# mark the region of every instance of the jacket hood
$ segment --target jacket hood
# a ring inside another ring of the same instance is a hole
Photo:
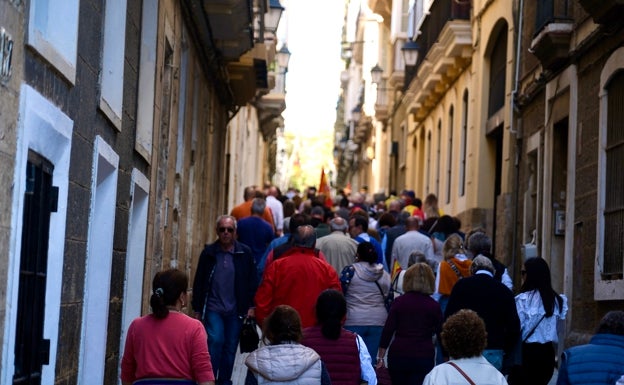
[[[279,382],[284,381],[291,381],[298,378],[314,364],[320,360],[320,356],[313,350],[302,345],[294,343],[287,344],[271,345],[262,347],[249,354],[245,362],[246,366],[266,379]]]
[[[376,281],[382,277],[384,271],[382,264],[371,264],[367,262],[357,262],[353,264],[355,269],[355,275],[356,273],[361,280],[373,282]]]

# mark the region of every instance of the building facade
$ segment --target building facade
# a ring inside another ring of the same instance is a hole
[[[236,0],[207,2],[150,1],[0,0],[0,158],[0,178],[5,184],[0,202],[2,237],[0,248],[0,310],[0,384],[118,384],[119,364],[127,329],[132,319],[147,312],[153,274],[173,266],[192,276],[203,244],[213,241],[216,216],[229,211],[229,197],[241,162],[257,162],[260,182],[271,173],[268,152],[284,103],[264,100],[275,74],[274,60],[275,40],[269,43],[268,11],[280,2]],[[242,131],[257,133],[257,154],[250,160],[240,159]]]
[[[393,192],[412,188],[421,199],[431,192],[437,196],[443,212],[460,218],[463,231],[482,226],[493,238],[495,256],[508,265],[517,290],[521,282],[519,271],[526,256],[542,256],[551,266],[553,287],[571,300],[566,333],[566,344],[585,342],[605,312],[622,307],[624,257],[622,253],[621,174],[621,91],[624,77],[622,57],[622,22],[615,15],[623,9],[619,1],[567,1],[427,0],[405,1],[367,0],[360,6],[380,16],[374,48],[380,77],[369,87],[364,63],[357,81],[345,76],[351,82],[365,83],[360,89],[377,93],[371,125],[382,127],[384,145],[375,148],[374,158],[388,171],[368,174],[380,180],[368,183]],[[399,53],[406,42],[416,42],[418,55],[415,65],[407,65]],[[351,20],[360,29],[367,29],[365,21]],[[358,162],[359,172],[365,174],[367,165]]]

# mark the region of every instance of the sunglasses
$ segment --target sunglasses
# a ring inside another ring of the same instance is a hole
[[[223,233],[227,232],[232,233],[234,232],[234,228],[230,227],[219,227],[218,230],[218,232]]]
[[[526,275],[526,270],[522,269],[524,270],[521,270],[521,274],[524,275]]]

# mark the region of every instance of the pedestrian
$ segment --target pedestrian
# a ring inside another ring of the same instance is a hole
[[[353,262],[353,258],[357,251],[357,242],[352,239],[346,234],[348,227],[347,221],[341,217],[336,217],[330,220],[330,227],[332,232],[327,236],[317,240],[316,247],[324,254],[326,259],[334,268],[338,274],[348,265]]]
[[[275,383],[288,384],[310,384],[331,385],[329,374],[319,355],[312,349],[300,344],[303,336],[301,320],[296,310],[288,305],[278,305],[266,319],[263,325],[263,340],[266,345],[250,353],[244,362],[248,369],[244,385],[271,384]]]
[[[203,320],[208,336],[208,345],[212,361],[212,366],[216,376],[218,385],[232,385],[231,377],[241,329],[244,316],[254,317],[254,311],[253,299],[257,286],[257,272],[253,256],[250,248],[236,240],[236,219],[228,215],[221,215],[216,222],[217,241],[206,246],[200,255],[194,280],[192,305],[195,317]]]
[[[620,377],[624,370],[624,311],[609,311],[601,320],[594,335],[588,344],[572,347],[562,353],[557,380],[557,385],[598,384],[610,385],[624,379]]]
[[[445,311],[448,300],[454,285],[460,279],[470,276],[470,266],[472,262],[466,255],[463,246],[463,242],[460,236],[456,234],[452,234],[444,241],[443,251],[444,260],[439,263],[436,278],[436,286],[435,297],[440,303],[443,312]]]
[[[463,309],[447,319],[443,326],[441,336],[443,345],[450,356],[450,360],[437,366],[426,375],[423,385],[485,384],[492,385],[507,385],[504,375],[488,362],[482,355],[487,343],[487,335],[485,324],[475,311]]]
[[[400,270],[392,280],[391,290],[392,290],[394,294],[394,298],[404,294],[404,290],[403,286],[406,270]],[[413,251],[409,256],[407,266],[408,268],[416,263],[420,262],[425,263],[429,263],[426,258],[425,254],[420,251]]]
[[[264,211],[266,207],[266,201],[261,198],[254,198],[252,201],[251,211],[252,215],[239,220],[237,224],[237,240],[250,248],[252,253],[257,267],[262,259],[262,257],[269,245],[275,237],[275,233],[270,225],[262,217]]]
[[[470,258],[473,259],[480,255],[487,257],[492,263],[495,270],[494,274],[494,278],[498,281],[502,283],[511,290],[513,290],[513,283],[506,266],[495,258],[491,251],[492,245],[491,238],[483,231],[476,231],[470,234],[466,240],[466,246],[465,248]]]
[[[434,289],[434,277],[432,269],[425,263],[416,263],[406,271],[403,286],[406,293],[395,299],[392,305],[383,329],[377,355],[377,362],[376,367],[380,368],[385,365],[384,358],[387,350],[387,361],[388,369],[393,385],[404,385],[421,384],[425,376],[434,366],[434,359],[435,351],[432,339],[434,335],[439,337],[442,326],[443,316],[438,303],[431,296]]]
[[[526,260],[522,270],[522,283],[520,292],[515,298],[518,315],[521,323],[522,335],[522,366],[511,371],[509,379],[510,384],[535,385],[544,385],[548,384],[554,372],[556,355],[554,346],[558,341],[558,322],[564,320],[568,310],[567,299],[565,295],[559,294],[552,288],[550,270],[545,260],[540,257],[534,257]]]
[[[267,265],[263,278],[255,297],[256,308],[255,315],[260,324],[279,305],[286,304],[296,309],[300,316],[303,327],[308,327],[316,324],[315,307],[316,300],[321,292],[326,289],[334,289],[341,290],[339,280],[334,268],[318,255],[315,249],[316,237],[314,229],[311,225],[304,225],[298,227],[294,236],[294,244],[278,259]]]
[[[434,264],[435,256],[433,250],[433,244],[430,238],[419,232],[420,225],[421,221],[419,217],[411,216],[405,220],[405,227],[406,231],[404,234],[397,237],[393,244],[391,254],[392,262],[391,266],[394,266],[396,260],[400,266],[405,271],[408,267],[408,260],[410,255],[415,251],[419,251],[423,253],[430,264]]]
[[[333,385],[358,385],[364,381],[369,385],[377,385],[377,380],[371,361],[371,357],[364,341],[358,334],[348,330],[343,327],[344,320],[347,312],[347,305],[343,294],[335,290],[329,289],[324,291],[319,295],[316,305],[317,325],[304,329],[302,344],[315,350],[327,367]]]
[[[251,210],[252,202],[254,198],[256,198],[257,189],[256,186],[249,186],[244,189],[243,196],[245,201],[238,205],[233,208],[230,214],[233,217],[237,220],[245,218],[252,215]],[[262,217],[266,222],[270,224],[272,228],[275,228],[275,225],[273,221],[273,217],[270,209],[265,207]]]
[[[138,380],[176,379],[181,384],[214,385],[215,379],[206,342],[207,337],[203,325],[197,320],[190,317],[182,312],[187,303],[188,277],[176,268],[156,273],[153,279],[150,303],[152,313],[132,321],[128,330],[121,366],[121,380],[123,385],[129,385]]]
[[[354,332],[362,337],[369,352],[377,352],[381,333],[388,314],[385,301],[390,289],[390,278],[389,274],[378,261],[378,256],[373,245],[368,242],[361,242],[357,247],[355,262],[342,270],[340,277],[342,287],[347,303],[347,312],[345,324],[345,328]]]
[[[482,255],[478,255],[471,264],[471,276],[460,280],[453,287],[445,312],[446,319],[462,309],[474,310],[485,323],[487,334],[487,344],[482,354],[493,366],[502,371],[504,354],[512,351],[520,333],[520,324],[513,294],[507,287],[493,277],[495,270],[490,260]]]
[[[276,186],[270,185],[267,191],[266,196],[266,203],[271,212],[275,226],[275,232],[278,237],[280,237],[283,235],[284,223],[284,210],[283,203],[278,199],[282,196],[279,190]]]

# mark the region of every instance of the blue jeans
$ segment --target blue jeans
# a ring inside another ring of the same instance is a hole
[[[378,349],[383,326],[361,326],[349,325],[344,328],[358,334],[363,339],[371,357],[374,361],[377,354]]]
[[[218,384],[231,385],[232,383],[231,378],[239,340],[239,336],[242,325],[242,319],[236,314],[222,314],[207,310],[206,313],[204,323],[208,337],[208,345],[213,371]]]

